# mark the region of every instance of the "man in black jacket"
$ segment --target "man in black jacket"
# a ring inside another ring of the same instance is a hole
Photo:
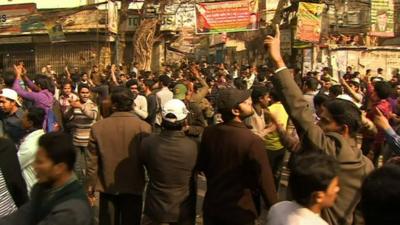
[[[17,155],[17,150],[14,144],[10,139],[0,138],[0,175],[1,173],[0,182],[0,195],[5,197],[0,199],[0,215],[10,214],[15,207],[19,207],[29,200],[28,199],[27,191],[25,182],[22,176],[21,170]],[[9,197],[12,197],[12,202],[11,200]]]
[[[39,148],[37,153],[34,167],[37,174],[38,182],[32,189],[31,196],[31,200],[25,204],[12,214],[0,219],[0,225],[33,225],[40,224],[63,225],[90,225],[92,221],[92,215],[88,200],[86,193],[80,184],[73,172],[74,164],[76,160],[76,153],[74,150],[71,137],[64,133],[56,133],[52,132],[41,136],[38,142]]]
[[[154,134],[144,139],[140,148],[140,160],[145,166],[148,172],[149,180],[147,191],[142,225],[174,224],[175,225],[188,225],[195,224],[196,196],[194,186],[194,168],[196,163],[198,150],[196,142],[185,136],[185,134],[182,130],[189,112],[182,101],[174,99],[167,102],[162,109],[162,130],[160,134]]]

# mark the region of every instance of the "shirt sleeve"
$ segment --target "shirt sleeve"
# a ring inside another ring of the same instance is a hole
[[[391,128],[385,130],[387,140],[390,148],[396,155],[400,155],[400,136]]]

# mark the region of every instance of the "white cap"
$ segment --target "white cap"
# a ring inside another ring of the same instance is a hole
[[[186,107],[184,103],[180,100],[176,99],[169,100],[171,101],[166,102],[162,109],[162,116],[164,120],[174,123],[174,122],[184,120],[187,116],[189,112]],[[171,114],[175,116],[177,118],[167,118],[165,117],[169,114]]]
[[[2,97],[6,97],[4,98],[10,99],[16,102],[18,106],[21,106],[21,104],[18,99],[18,95],[17,92],[11,89],[7,88],[3,88],[1,91],[0,96]]]

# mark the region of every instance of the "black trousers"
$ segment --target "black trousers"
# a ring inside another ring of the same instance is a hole
[[[142,210],[142,195],[125,194],[113,195],[115,194],[100,193],[99,220],[99,225],[140,225]]]

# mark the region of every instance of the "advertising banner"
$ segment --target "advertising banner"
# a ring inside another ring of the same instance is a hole
[[[50,23],[46,25],[46,29],[47,28],[50,40],[52,43],[61,42],[67,41],[66,40],[63,30],[62,25],[58,23]]]
[[[300,1],[297,15],[298,17],[296,31],[295,39],[300,41],[311,42],[315,43],[319,42],[321,34],[322,14],[324,8],[324,4],[309,3],[301,2]]]
[[[108,29],[109,31],[114,33],[118,33],[118,7],[117,3],[109,0],[107,5],[108,13]]]
[[[36,4],[32,3],[28,3],[30,4],[24,4],[6,5],[0,6],[0,32],[3,33],[20,33],[21,31],[21,26],[20,26],[23,16],[32,14],[36,12]]]
[[[258,1],[250,0],[244,0],[240,1],[217,2],[209,3],[200,3],[196,4],[196,34],[207,34],[227,32],[236,32],[257,30],[259,28],[258,9]]]
[[[394,37],[394,4],[393,0],[371,0],[371,23],[370,34],[371,36],[386,37]]]
[[[175,31],[180,29],[184,27],[187,28],[194,28],[195,26],[196,19],[195,8],[194,4],[186,3],[184,4],[174,4],[165,6],[165,10],[162,16],[162,24],[160,28],[161,31]]]

